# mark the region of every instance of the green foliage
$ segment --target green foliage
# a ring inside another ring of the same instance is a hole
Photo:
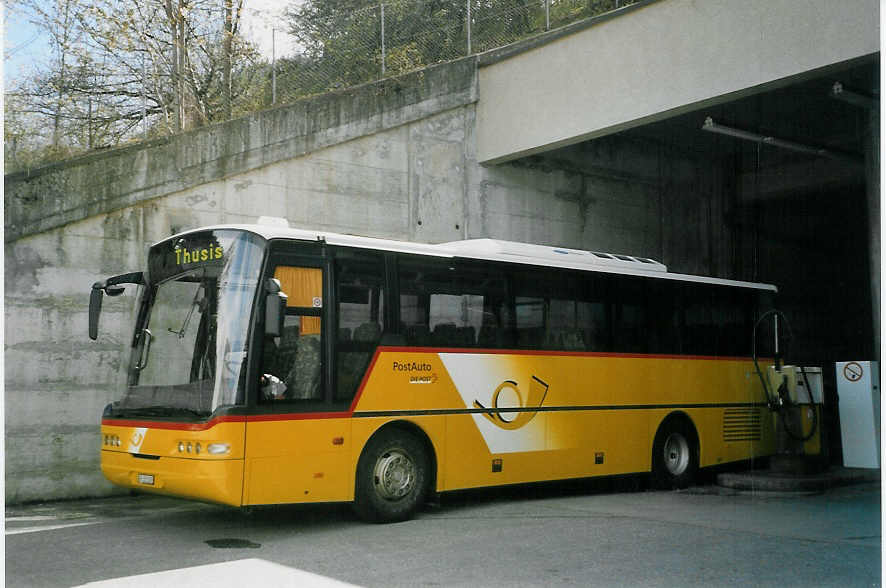
[[[384,76],[396,75],[468,54],[468,5],[466,0],[386,0],[378,3],[350,0],[307,0],[289,8],[286,17],[289,32],[304,49],[299,62],[285,64],[283,77],[287,96],[296,97],[366,82]],[[545,0],[470,0],[470,51],[474,53],[489,50],[576,20],[611,10],[617,0],[550,0],[546,9]],[[620,5],[628,4],[633,0],[621,0]]]

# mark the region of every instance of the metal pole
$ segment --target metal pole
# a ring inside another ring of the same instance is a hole
[[[386,73],[386,62],[385,39],[385,13],[384,6],[383,2],[380,6],[380,13],[381,25],[380,29],[381,35],[381,74],[383,78]]]
[[[467,0],[466,26],[467,32],[467,55],[472,55],[471,30],[471,0]]]
[[[143,139],[147,139],[148,132],[147,125],[147,113],[146,84],[146,58],[143,52],[142,57],[142,99]]]
[[[550,0],[545,0],[545,11],[546,25],[545,30],[550,30]]]
[[[272,105],[276,104],[276,65],[275,42],[275,33],[276,29],[272,27]]]

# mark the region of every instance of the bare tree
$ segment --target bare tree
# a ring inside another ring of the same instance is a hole
[[[64,121],[69,106],[75,98],[71,92],[70,83],[72,63],[76,61],[76,54],[82,33],[79,29],[74,16],[79,9],[79,0],[53,0],[48,2],[37,0],[22,0],[16,4],[16,8],[30,14],[32,22],[41,29],[48,41],[49,49],[48,61],[35,71],[31,85],[20,88],[21,93],[33,95],[34,99],[29,106],[30,112],[43,114],[51,120],[51,128],[50,145],[56,150],[62,142]]]
[[[222,46],[222,71],[223,81],[222,85],[223,97],[223,110],[225,118],[230,118],[232,114],[232,66],[235,48],[235,38],[238,32],[242,14],[243,0],[224,0],[224,34]]]
[[[262,72],[257,51],[238,35],[244,0],[49,0],[18,0],[21,6],[52,41],[52,59],[41,65],[17,89],[16,111],[11,113],[24,126],[30,121],[52,131],[46,140],[57,147],[85,148],[112,145],[138,136],[137,127],[149,119],[151,134],[166,134],[225,119],[258,106],[255,79]]]

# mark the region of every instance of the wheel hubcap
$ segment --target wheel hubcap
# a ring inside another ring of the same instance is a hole
[[[676,476],[680,475],[688,469],[690,454],[688,442],[682,434],[676,433],[671,433],[666,440],[664,444],[664,462],[667,469],[670,474]]]
[[[380,457],[374,469],[374,479],[375,487],[379,495],[388,500],[396,500],[402,498],[411,492],[415,484],[416,477],[415,466],[411,458],[400,450],[391,450]]]

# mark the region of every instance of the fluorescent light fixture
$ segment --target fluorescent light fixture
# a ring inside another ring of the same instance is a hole
[[[771,136],[756,133],[719,124],[713,121],[712,117],[707,117],[702,127],[703,130],[741,139],[773,146],[811,155],[859,163],[860,159],[850,155],[804,144]]]
[[[829,93],[830,97],[837,99],[862,108],[872,109],[879,109],[879,99],[863,94],[845,89],[841,82],[835,82],[832,87]]]

